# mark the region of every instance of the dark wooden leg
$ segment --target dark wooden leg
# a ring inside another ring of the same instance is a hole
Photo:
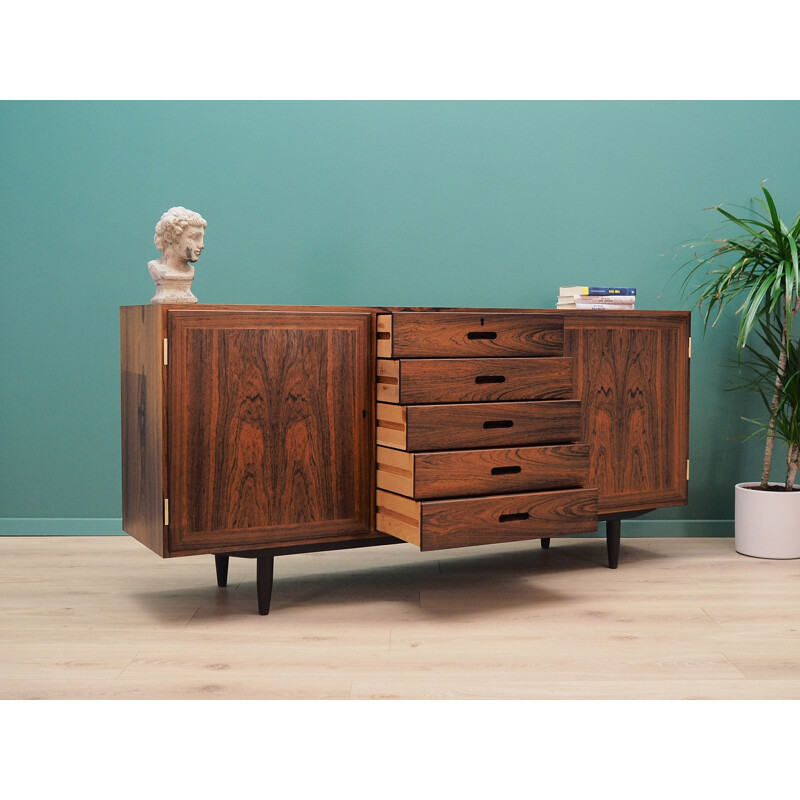
[[[541,547],[544,549],[549,549],[550,547],[550,538],[548,537],[544,537],[540,539],[541,543]]]
[[[227,584],[229,560],[229,556],[225,555],[215,554],[215,562],[218,587],[226,587]]]
[[[270,606],[273,581],[274,556],[259,556],[257,559],[257,591],[259,614],[264,615],[268,615]]]
[[[609,568],[616,569],[618,565],[621,531],[621,520],[606,520],[606,534],[608,561]]]

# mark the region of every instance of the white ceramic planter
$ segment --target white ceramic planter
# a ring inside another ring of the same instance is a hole
[[[755,557],[773,559],[789,559],[800,558],[800,491],[788,492],[758,491],[747,487],[758,486],[758,483],[740,483],[735,486],[735,548],[738,553]]]

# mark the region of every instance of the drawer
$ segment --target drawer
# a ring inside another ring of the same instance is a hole
[[[419,501],[381,490],[376,492],[376,529],[416,545],[423,551],[592,532],[597,530],[597,489],[568,489],[555,491],[459,499]]]
[[[589,467],[589,446],[585,443],[511,448],[412,453],[378,446],[376,487],[415,499],[445,498],[581,487],[587,483]]]
[[[572,397],[572,359],[562,357],[545,358],[463,359],[377,359],[377,397],[378,401],[409,404],[549,399],[567,399]]]
[[[377,354],[379,358],[390,358],[544,356],[558,356],[563,354],[564,339],[562,314],[513,313],[447,312],[399,312],[377,315]]]
[[[581,438],[582,425],[580,400],[555,400],[547,401],[445,404],[409,406],[377,403],[377,444],[413,452],[420,451],[469,449],[483,447],[505,447],[576,442]]]

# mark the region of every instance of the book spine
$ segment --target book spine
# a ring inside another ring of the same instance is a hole
[[[635,303],[635,296],[627,295],[596,295],[594,296],[582,296],[577,298],[575,302],[582,302],[601,303],[613,305],[630,305]]]
[[[614,304],[590,302],[577,302],[574,307],[579,310],[610,310],[617,311],[634,310],[634,304]]]
[[[611,287],[591,286],[582,294],[592,296],[592,295],[631,296],[636,296],[636,287]]]

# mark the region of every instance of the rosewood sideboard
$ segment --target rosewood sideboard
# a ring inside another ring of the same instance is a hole
[[[225,586],[230,555],[255,558],[258,612],[268,614],[275,555],[406,542],[428,550],[538,539],[548,548],[552,537],[592,532],[605,520],[609,567],[618,566],[621,520],[656,508],[687,503],[690,330],[690,312],[279,306],[150,305],[121,307],[121,373],[123,530],[162,557],[215,554],[218,585]]]

